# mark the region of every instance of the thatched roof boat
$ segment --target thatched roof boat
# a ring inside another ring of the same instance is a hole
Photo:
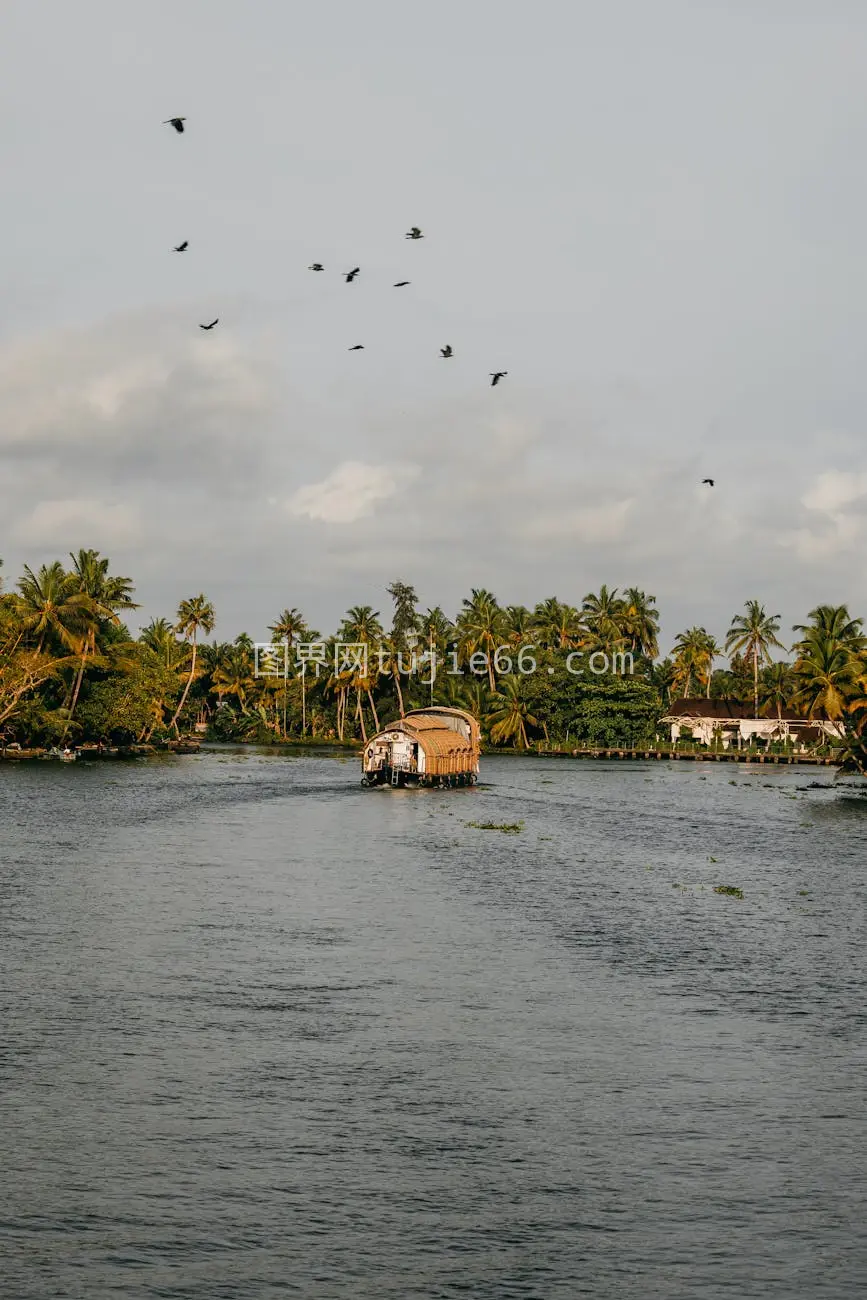
[[[411,711],[382,730],[365,745],[362,758],[363,784],[402,786],[408,784],[428,786],[474,785],[479,773],[480,729],[475,717],[463,710],[444,707],[431,707]]]

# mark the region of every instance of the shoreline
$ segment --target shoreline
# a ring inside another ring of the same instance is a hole
[[[670,747],[629,749],[612,747],[573,749],[522,749],[508,748],[482,749],[482,757],[529,757],[549,759],[620,761],[664,761],[709,762],[796,766],[839,766],[839,759],[830,755],[769,753],[742,750],[716,751],[679,751]],[[364,747],[362,742],[301,738],[288,741],[261,742],[190,740],[175,741],[161,744],[138,744],[106,747],[101,751],[94,746],[76,750],[76,761],[122,761],[167,756],[189,756],[203,753],[253,750],[339,754],[347,756],[360,754]],[[43,747],[0,750],[0,762],[63,762],[62,756]]]

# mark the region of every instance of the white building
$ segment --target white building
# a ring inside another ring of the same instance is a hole
[[[671,739],[674,744],[685,731],[691,733],[693,739],[707,746],[719,741],[725,750],[734,744],[738,748],[755,740],[761,740],[768,744],[780,741],[792,744],[795,749],[804,749],[841,740],[844,732],[839,724],[828,719],[804,718],[790,710],[780,710],[780,717],[775,710],[760,709],[760,716],[755,717],[753,706],[735,701],[700,698],[684,698],[672,702],[661,723],[670,726]]]

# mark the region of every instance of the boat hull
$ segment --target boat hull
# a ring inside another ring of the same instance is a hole
[[[476,772],[453,773],[441,775],[428,775],[396,768],[385,767],[374,771],[365,772],[361,780],[362,786],[369,788],[379,787],[390,788],[421,788],[438,789],[474,786],[478,780]]]

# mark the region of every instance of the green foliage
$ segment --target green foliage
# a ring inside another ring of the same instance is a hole
[[[225,743],[240,741],[245,731],[246,719],[240,717],[230,706],[223,706],[216,710],[210,722],[209,729],[209,737],[215,741]]]
[[[215,610],[203,594],[182,601],[173,620],[154,619],[135,642],[119,616],[136,606],[132,581],[112,574],[108,560],[92,550],[78,550],[68,568],[60,560],[24,571],[15,591],[0,592],[0,732],[25,744],[52,744],[64,738],[157,739],[206,721],[216,739],[266,741],[302,735],[351,743],[405,712],[432,702],[468,710],[478,719],[486,744],[521,749],[540,743],[580,748],[650,748],[656,743],[658,718],[680,696],[697,692],[763,707],[768,718],[792,708],[810,717],[838,720],[845,733],[841,760],[846,769],[867,775],[867,643],[861,622],[843,606],[818,605],[799,626],[793,664],[771,660],[780,622],[753,599],[731,623],[726,642],[730,655],[727,668],[712,671],[720,650],[711,632],[694,626],[676,636],[672,657],[658,661],[658,614],[653,597],[636,588],[602,587],[569,604],[552,595],[533,605],[501,605],[490,589],[473,588],[452,623],[439,606],[419,614],[415,588],[399,579],[389,585],[395,612],[387,634],[374,607],[359,604],[348,610],[335,635],[325,639],[328,663],[303,675],[295,668],[300,644],[323,641],[295,607],[285,607],[270,627],[274,638],[290,646],[288,675],[256,676],[252,639],[243,633],[230,642],[202,642],[215,628]],[[363,643],[369,648],[368,668],[334,664],[335,641]],[[635,665],[601,675],[590,670],[591,653],[632,655]],[[433,644],[439,659],[432,694],[428,666],[416,657]]]
[[[498,831],[507,834],[520,834],[524,827],[524,820],[513,823],[505,823],[483,822],[472,821],[465,823],[469,828]]]
[[[136,666],[125,672],[113,673],[91,686],[79,709],[79,720],[84,738],[93,740],[106,739],[119,744],[130,743],[150,735],[155,738],[166,705],[176,699],[180,691],[180,680],[155,658],[140,659]]]
[[[546,718],[551,743],[567,743],[577,748],[627,748],[653,744],[658,720],[663,711],[662,699],[654,686],[641,678],[609,674],[595,676],[586,670],[581,676],[568,671],[565,654],[543,656],[537,672],[528,677],[526,703],[535,715]],[[579,666],[578,660],[573,660],[573,666]]]

